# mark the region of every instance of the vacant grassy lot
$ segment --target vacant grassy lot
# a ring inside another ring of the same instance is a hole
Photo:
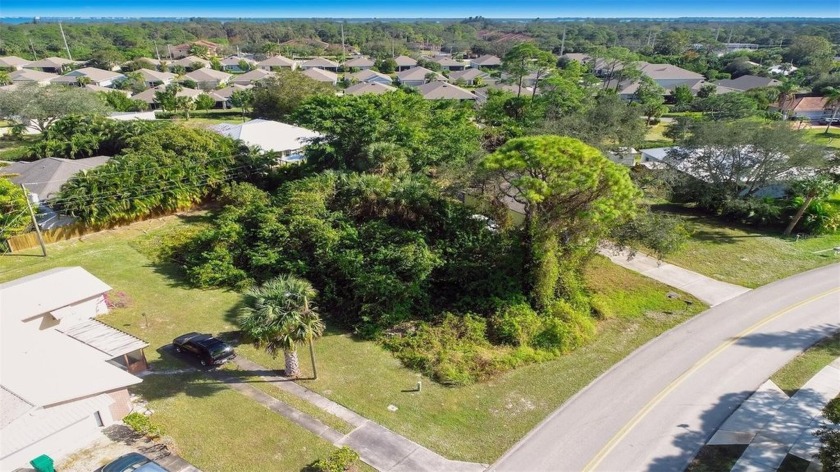
[[[827,134],[825,132],[825,126],[816,126],[801,131],[806,134],[807,134],[809,139],[814,143],[836,148],[840,148],[840,129],[836,126],[832,126]]]
[[[771,380],[789,395],[793,395],[800,388],[812,377],[822,369],[840,356],[840,334],[837,334],[816,344],[795,358],[772,376]]]
[[[645,342],[706,308],[692,298],[668,299],[665,294],[673,289],[597,258],[586,274],[596,302],[607,318],[599,323],[600,337],[592,344],[555,361],[525,367],[483,384],[460,388],[442,387],[401,366],[392,355],[373,342],[360,340],[334,327],[315,344],[320,379],[300,383],[452,459],[492,462],[561,403]],[[204,216],[194,215],[159,219],[48,246],[49,258],[23,255],[0,257],[0,282],[58,266],[80,265],[112,286],[114,294],[128,305],[107,315],[104,320],[151,343],[146,355],[155,368],[182,367],[182,363],[162,350],[176,335],[195,330],[224,334],[235,330],[234,320],[241,296],[225,290],[200,290],[187,287],[174,266],[154,264],[145,254],[174,229],[185,224],[200,225]],[[198,379],[151,377],[139,388],[152,397],[152,409],[187,458],[206,470],[226,470],[238,458],[254,465],[239,470],[296,470],[311,460],[307,452],[282,458],[299,465],[263,467],[268,454],[282,453],[287,443],[294,450],[320,451],[322,442],[313,435],[280,424],[277,418],[238,394]],[[196,417],[205,417],[217,428],[222,425],[240,433],[234,438],[211,436],[207,431],[188,427]],[[275,360],[251,346],[239,346],[239,354],[274,369],[282,369],[282,359]],[[303,368],[308,368],[308,352],[301,350]],[[413,392],[418,379],[423,381],[422,393]],[[397,406],[397,411],[389,411],[389,405]],[[255,448],[267,448],[257,455]]]
[[[809,237],[798,241],[794,238],[783,238],[780,233],[765,232],[750,228],[724,224],[717,219],[680,210],[680,215],[684,217],[692,234],[688,244],[676,254],[666,257],[666,261],[723,281],[753,288],[811,269],[840,261],[831,249],[840,245],[840,234]]]

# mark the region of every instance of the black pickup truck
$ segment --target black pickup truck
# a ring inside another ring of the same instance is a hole
[[[176,337],[172,343],[177,353],[187,352],[197,357],[203,366],[220,365],[236,357],[234,350],[230,345],[208,334],[204,334],[193,332]]]

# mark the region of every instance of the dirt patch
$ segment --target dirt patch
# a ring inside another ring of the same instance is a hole
[[[151,440],[140,435],[127,426],[119,423],[102,429],[103,436],[84,449],[77,452],[56,464],[56,469],[65,472],[89,472],[97,470],[108,463],[125,454],[132,452],[138,452],[154,460],[159,461],[171,455],[171,444],[166,440]]]

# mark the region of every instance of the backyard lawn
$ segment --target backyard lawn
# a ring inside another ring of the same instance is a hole
[[[799,240],[795,238],[783,238],[780,233],[766,232],[751,228],[722,223],[717,219],[685,211],[678,212],[686,221],[692,235],[686,246],[676,253],[665,258],[668,262],[726,282],[753,288],[811,269],[840,261],[840,257],[835,256],[833,248],[840,245],[840,234],[807,237]],[[668,207],[669,212],[675,208]]]
[[[594,343],[557,360],[521,368],[483,384],[457,388],[440,386],[401,366],[393,356],[374,342],[364,341],[335,327],[315,343],[320,379],[300,383],[452,459],[490,463],[564,401],[641,344],[706,308],[700,302],[687,296],[670,300],[665,294],[673,289],[615,266],[599,256],[586,274],[597,305],[607,318],[599,323],[600,336]],[[157,219],[48,246],[49,258],[18,254],[0,258],[0,282],[59,266],[81,265],[113,287],[112,298],[122,306],[103,318],[106,322],[149,341],[147,356],[154,369],[183,367],[182,362],[161,350],[177,335],[196,330],[231,336],[241,296],[231,291],[193,289],[184,284],[176,267],[155,263],[149,256],[160,240],[182,225],[200,225],[206,215],[193,214]],[[273,470],[291,470],[302,467],[329,448],[316,436],[292,427],[242,396],[203,379],[183,376],[149,377],[136,389],[150,397],[154,417],[170,434],[185,457],[205,470],[228,470],[237,459],[250,470],[266,470],[264,463],[285,450],[289,467],[268,467]],[[240,433],[218,437],[188,426],[197,415],[214,424],[239,423],[230,428]],[[238,347],[239,354],[273,369],[282,369],[282,357],[275,360],[248,345]],[[301,351],[305,376],[309,365],[307,351]],[[422,394],[412,391],[420,379],[423,383]]]

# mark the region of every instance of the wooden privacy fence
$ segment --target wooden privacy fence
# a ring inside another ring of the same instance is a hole
[[[64,226],[48,230],[42,231],[42,235],[45,243],[49,244],[55,242],[80,237],[90,232],[97,231],[93,228],[86,228],[78,224],[71,224],[73,225]],[[19,252],[39,245],[36,232],[31,232],[10,237],[6,240],[9,248],[12,253]]]

